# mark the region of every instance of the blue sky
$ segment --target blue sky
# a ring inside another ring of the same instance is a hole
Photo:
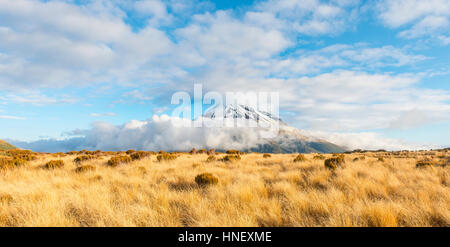
[[[370,148],[370,142],[397,148],[428,146],[450,146],[450,5],[447,0],[396,0],[362,1],[342,0],[326,1],[312,0],[246,1],[144,0],[139,1],[65,0],[20,0],[14,1],[0,0],[0,139],[27,141],[70,138],[76,132],[95,129],[99,122],[121,127],[133,120],[150,121],[154,115],[171,114],[170,98],[173,92],[180,90],[193,91],[193,83],[202,83],[205,91],[254,91],[279,92],[281,116],[289,124],[322,136],[332,136],[337,143],[354,138]]]

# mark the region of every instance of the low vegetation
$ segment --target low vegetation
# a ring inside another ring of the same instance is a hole
[[[169,153],[164,153],[166,152],[162,153],[157,156],[157,160],[160,162],[167,161],[172,161],[176,159],[177,159],[177,155]]]
[[[232,162],[239,161],[241,160],[241,156],[239,154],[235,154],[233,155],[226,155],[222,158],[218,160],[220,161],[225,162]]]
[[[265,158],[263,153],[217,153],[213,155],[163,152],[132,156],[140,151],[129,152],[75,151],[64,154],[49,154],[18,150],[0,151],[0,226],[243,226],[432,226],[449,227],[450,222],[450,149],[417,152],[407,151],[390,152],[358,150],[344,154],[302,154],[296,163],[297,155],[287,154],[270,154],[270,158]],[[76,157],[91,155],[90,159],[77,162]],[[382,156],[385,162],[377,161]]]
[[[62,168],[65,164],[63,160],[52,160],[48,162],[44,165],[44,168],[49,169],[51,169]]]
[[[115,167],[121,164],[123,164],[130,163],[132,160],[130,156],[124,155],[118,155],[120,156],[115,156],[111,158],[110,159],[107,163],[108,166]]]
[[[303,162],[307,160],[305,156],[306,155],[300,154],[298,155],[297,155],[295,159],[292,161],[297,162]]]
[[[345,159],[341,156],[337,156],[325,160],[324,163],[325,168],[329,169],[334,170],[338,168],[343,167],[345,163]]]
[[[201,174],[200,174],[195,177],[195,181],[198,185],[203,186],[209,185],[213,185],[218,183],[218,178],[213,175],[214,174],[208,173],[203,173]]]

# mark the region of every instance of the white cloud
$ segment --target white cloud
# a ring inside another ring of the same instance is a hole
[[[7,115],[0,115],[0,119],[4,119],[15,120],[26,120],[26,118],[22,117]]]
[[[422,55],[411,54],[409,51],[391,46],[371,47],[366,44],[358,44],[352,45],[336,44],[317,50],[307,51],[303,51],[299,54],[293,55],[285,59],[279,60],[273,60],[270,66],[273,70],[273,74],[293,77],[297,75],[308,74],[314,74],[319,73],[324,69],[340,67],[344,68],[351,66],[367,69],[392,66],[396,67],[412,65],[429,58]]]
[[[150,16],[150,20],[148,21],[151,25],[156,26],[160,24],[161,23],[170,23],[172,18],[173,18],[168,12],[166,6],[162,1],[158,0],[139,0],[141,1],[136,1],[134,4],[134,8],[135,8],[137,12],[145,16]]]
[[[53,104],[63,104],[74,103],[78,101],[78,99],[65,95],[55,97],[46,95],[44,94],[34,92],[32,93],[12,94],[8,94],[4,96],[0,96],[0,99],[4,100],[7,103],[12,103],[16,104],[19,103],[35,105],[39,106]]]
[[[187,151],[193,148],[212,148],[224,150],[231,149],[247,149],[264,142],[261,138],[257,129],[245,127],[199,127],[181,127],[176,122],[188,121],[192,120],[174,118],[164,115],[160,116],[154,115],[151,121],[143,121],[133,120],[120,126],[117,126],[102,122],[94,123],[91,129],[81,131],[79,130],[67,134],[82,136],[61,140],[50,139],[31,142],[10,141],[15,145],[36,151],[54,152],[86,149],[91,150],[125,150],[130,149],[145,150]],[[355,133],[338,133],[318,131],[300,131],[305,136],[311,136],[324,139],[336,144],[352,149],[378,149],[395,150],[436,148],[436,146],[429,146],[410,143],[400,140],[385,138],[378,134],[369,132]]]
[[[117,116],[117,114],[112,112],[107,112],[105,113],[90,113],[89,115],[92,117],[98,117],[111,116],[109,117],[113,116]]]
[[[426,1],[416,0],[386,0],[378,2],[377,7],[379,13],[378,16],[384,23],[386,25],[392,28],[402,28],[407,27],[407,29],[399,33],[399,37],[410,38],[415,38],[428,35],[432,35],[433,36],[437,34],[448,32],[450,28],[449,20],[450,16],[450,3],[446,0],[430,0]],[[412,25],[412,28],[407,26]]]
[[[336,133],[331,132],[315,131],[302,131],[303,134],[317,136],[318,138],[322,138],[341,146],[346,147],[350,150],[360,149],[367,150],[377,150],[381,149],[388,150],[423,150],[427,149],[440,148],[440,146],[429,144],[423,144],[413,143],[402,140],[383,137],[383,136],[377,133],[371,132],[343,133],[336,132]]]
[[[335,1],[325,2],[317,0],[269,0],[258,4],[255,9],[265,13],[270,13],[283,22],[282,26],[288,30],[310,35],[335,34],[343,31],[356,19],[358,10],[359,1]]]
[[[123,21],[124,13],[110,2],[102,1],[95,1],[85,5],[79,6],[59,1],[52,1],[44,2],[27,0],[9,1],[0,2],[0,14],[2,18],[2,24],[0,28],[0,46],[3,52],[0,57],[0,88],[11,90],[25,88],[50,88],[76,85],[80,86],[100,82],[120,83],[134,80],[139,81],[149,81],[173,76],[170,66],[157,59],[171,50],[173,44],[165,33],[150,26],[145,27],[136,33]]]

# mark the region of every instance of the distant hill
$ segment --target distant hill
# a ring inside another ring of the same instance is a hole
[[[16,147],[2,140],[0,140],[0,150],[6,150],[15,149]]]

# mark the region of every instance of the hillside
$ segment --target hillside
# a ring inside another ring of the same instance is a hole
[[[6,150],[15,149],[16,147],[2,140],[0,140],[0,150]]]

